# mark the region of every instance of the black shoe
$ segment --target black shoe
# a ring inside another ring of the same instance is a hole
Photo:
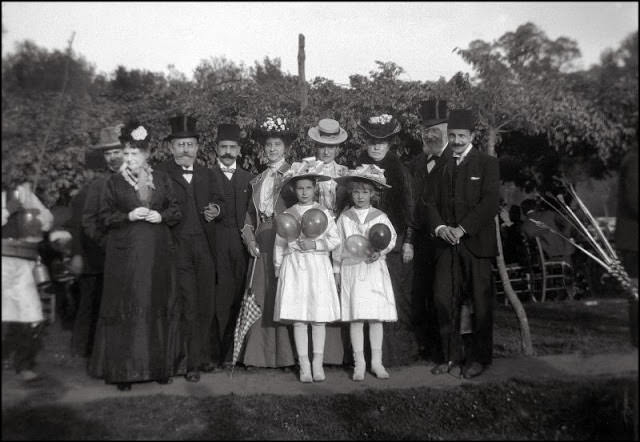
[[[117,385],[117,389],[120,391],[130,391],[132,387],[131,388],[131,383],[118,383]]]
[[[156,381],[159,384],[164,385],[171,384],[173,381],[174,380],[170,377],[166,377],[168,378],[162,378]]]
[[[469,364],[465,364],[462,371],[462,376],[466,379],[470,379],[478,376],[484,372],[485,368],[483,365],[477,362],[473,362]]]
[[[203,364],[200,366],[200,371],[207,373],[213,372],[217,368],[215,364],[212,362],[208,362]]]
[[[198,371],[188,371],[185,376],[185,379],[189,382],[199,382],[200,378],[200,372]]]

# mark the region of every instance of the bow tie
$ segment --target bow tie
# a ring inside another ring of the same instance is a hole
[[[182,172],[182,174],[193,174],[193,170],[189,170],[183,169]]]
[[[236,169],[231,167],[227,167],[221,166],[221,168],[222,172],[229,173],[234,173]]]

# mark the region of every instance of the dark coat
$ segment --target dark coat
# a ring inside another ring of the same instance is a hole
[[[221,186],[212,170],[194,163],[192,181],[197,208],[202,209],[209,203],[217,204],[220,208],[220,213],[217,218],[224,216],[224,199],[221,192]],[[182,168],[172,160],[160,164],[155,168],[167,172],[170,176],[174,184],[174,189],[182,214],[187,211],[187,204],[189,203],[187,186],[191,185],[184,178],[182,172]],[[199,218],[208,242],[209,247],[212,257],[215,257],[215,222],[207,222],[202,215]],[[176,226],[172,227],[175,231]]]
[[[415,214],[416,226],[420,231],[429,230],[427,226],[426,205],[427,195],[434,190],[434,181],[448,160],[452,155],[451,149],[446,146],[440,157],[436,158],[436,163],[429,174],[427,167],[427,156],[424,152],[420,153],[412,163],[413,166],[411,170],[414,182]]]
[[[254,175],[247,171],[238,167],[232,176],[231,183],[235,191],[235,200],[224,200],[224,207],[227,207],[231,204],[235,205],[236,223],[239,230],[243,228],[245,221],[246,213],[248,209],[251,196],[251,187],[249,183],[253,179]],[[220,183],[227,179],[218,164],[213,169],[216,180]],[[219,222],[223,219],[220,215],[213,221]],[[232,211],[223,209],[221,213],[232,213]],[[219,188],[222,193],[222,184]]]
[[[623,250],[638,251],[638,152],[636,150],[627,154],[622,161],[619,177],[617,215],[615,235],[615,240],[616,248]]]
[[[460,242],[476,257],[493,257],[498,255],[494,218],[499,209],[499,168],[497,159],[484,153],[473,147],[461,165],[456,166],[455,158],[449,157],[433,181],[434,191],[428,194],[425,206],[427,223],[431,232],[439,225],[456,226],[461,225],[466,232]],[[438,239],[436,243],[439,251],[450,246],[445,241]],[[455,172],[456,178],[454,184],[453,177]]]

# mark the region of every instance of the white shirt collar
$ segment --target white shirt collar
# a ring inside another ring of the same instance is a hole
[[[177,164],[179,163],[176,163],[180,168],[184,170],[188,170],[193,171],[193,165],[186,167],[188,166],[184,166]]]
[[[277,162],[273,164],[269,164],[268,167],[269,169],[274,170],[278,170],[284,164],[285,160],[283,157],[282,159]]]
[[[229,167],[230,168],[237,169],[236,161],[234,159],[234,161],[231,166],[226,166],[218,159],[217,161],[220,168],[225,168]]]

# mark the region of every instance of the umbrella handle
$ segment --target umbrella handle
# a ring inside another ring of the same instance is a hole
[[[253,261],[250,275],[248,289],[250,290],[252,287],[255,269],[257,261],[257,258],[253,257]]]

